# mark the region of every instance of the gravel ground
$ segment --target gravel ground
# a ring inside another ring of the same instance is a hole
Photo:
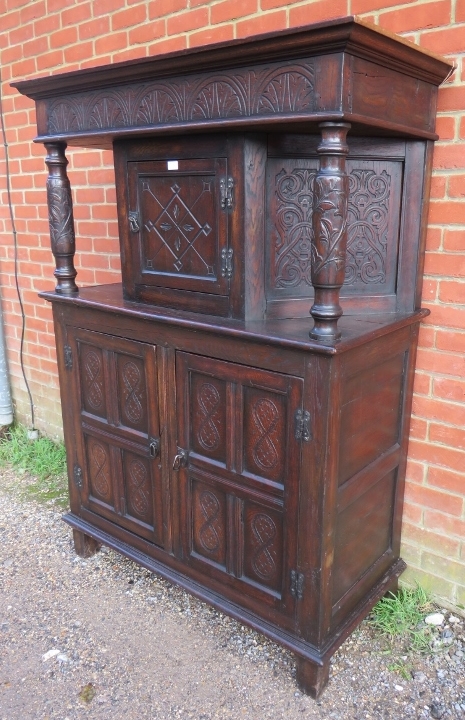
[[[444,610],[444,622],[437,630],[438,653],[424,657],[413,655],[400,646],[391,650],[365,622],[333,657],[331,680],[317,703],[296,690],[294,658],[286,651],[108,549],[85,561],[75,556],[70,530],[61,520],[61,509],[24,499],[18,490],[27,480],[4,470],[0,475],[0,720],[146,720],[281,719],[314,718],[330,720],[356,719],[465,718],[465,620]]]

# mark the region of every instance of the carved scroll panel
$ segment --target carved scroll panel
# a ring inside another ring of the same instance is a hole
[[[399,213],[402,177],[401,163],[385,160],[373,161],[348,158],[347,163],[349,186],[346,269],[344,284],[341,292],[343,296],[368,294],[385,295],[395,292],[398,254]],[[267,280],[267,294],[269,298],[304,297],[312,294],[311,274],[312,208],[314,201],[314,184],[319,160],[310,159],[272,159],[268,161],[267,188],[268,215]]]

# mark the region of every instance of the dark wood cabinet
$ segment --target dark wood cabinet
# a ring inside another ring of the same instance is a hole
[[[317,697],[328,680],[330,656],[387,590],[394,588],[405,565],[400,557],[400,531],[417,334],[424,312],[419,308],[437,87],[451,69],[448,63],[351,17],[335,21],[179,53],[18,83],[20,91],[36,99],[39,137],[46,144],[52,249],[56,259],[57,290],[42,295],[53,304],[68,462],[71,511],[64,517],[73,529],[77,553],[88,556],[105,543],[294,651],[297,657],[297,681],[304,690]],[[73,216],[65,152],[66,144],[114,149],[123,284],[77,289]]]

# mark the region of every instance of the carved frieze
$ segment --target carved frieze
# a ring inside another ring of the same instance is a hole
[[[71,132],[75,133],[116,128],[154,126],[221,119],[286,114],[305,114],[313,111],[315,102],[314,85],[314,68],[311,60],[303,60],[298,62],[266,64],[239,70],[227,69],[216,75],[208,72],[193,76],[184,76],[169,80],[160,80],[146,83],[125,85],[97,92],[82,92],[47,101],[48,131],[50,135]]]

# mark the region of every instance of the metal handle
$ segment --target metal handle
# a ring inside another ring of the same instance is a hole
[[[149,450],[150,454],[151,457],[154,458],[158,457],[160,453],[160,439],[158,438],[150,438]]]
[[[175,457],[173,463],[173,470],[176,471],[180,470],[182,468],[186,467],[188,458],[187,452],[179,447],[178,449],[178,453]]]

